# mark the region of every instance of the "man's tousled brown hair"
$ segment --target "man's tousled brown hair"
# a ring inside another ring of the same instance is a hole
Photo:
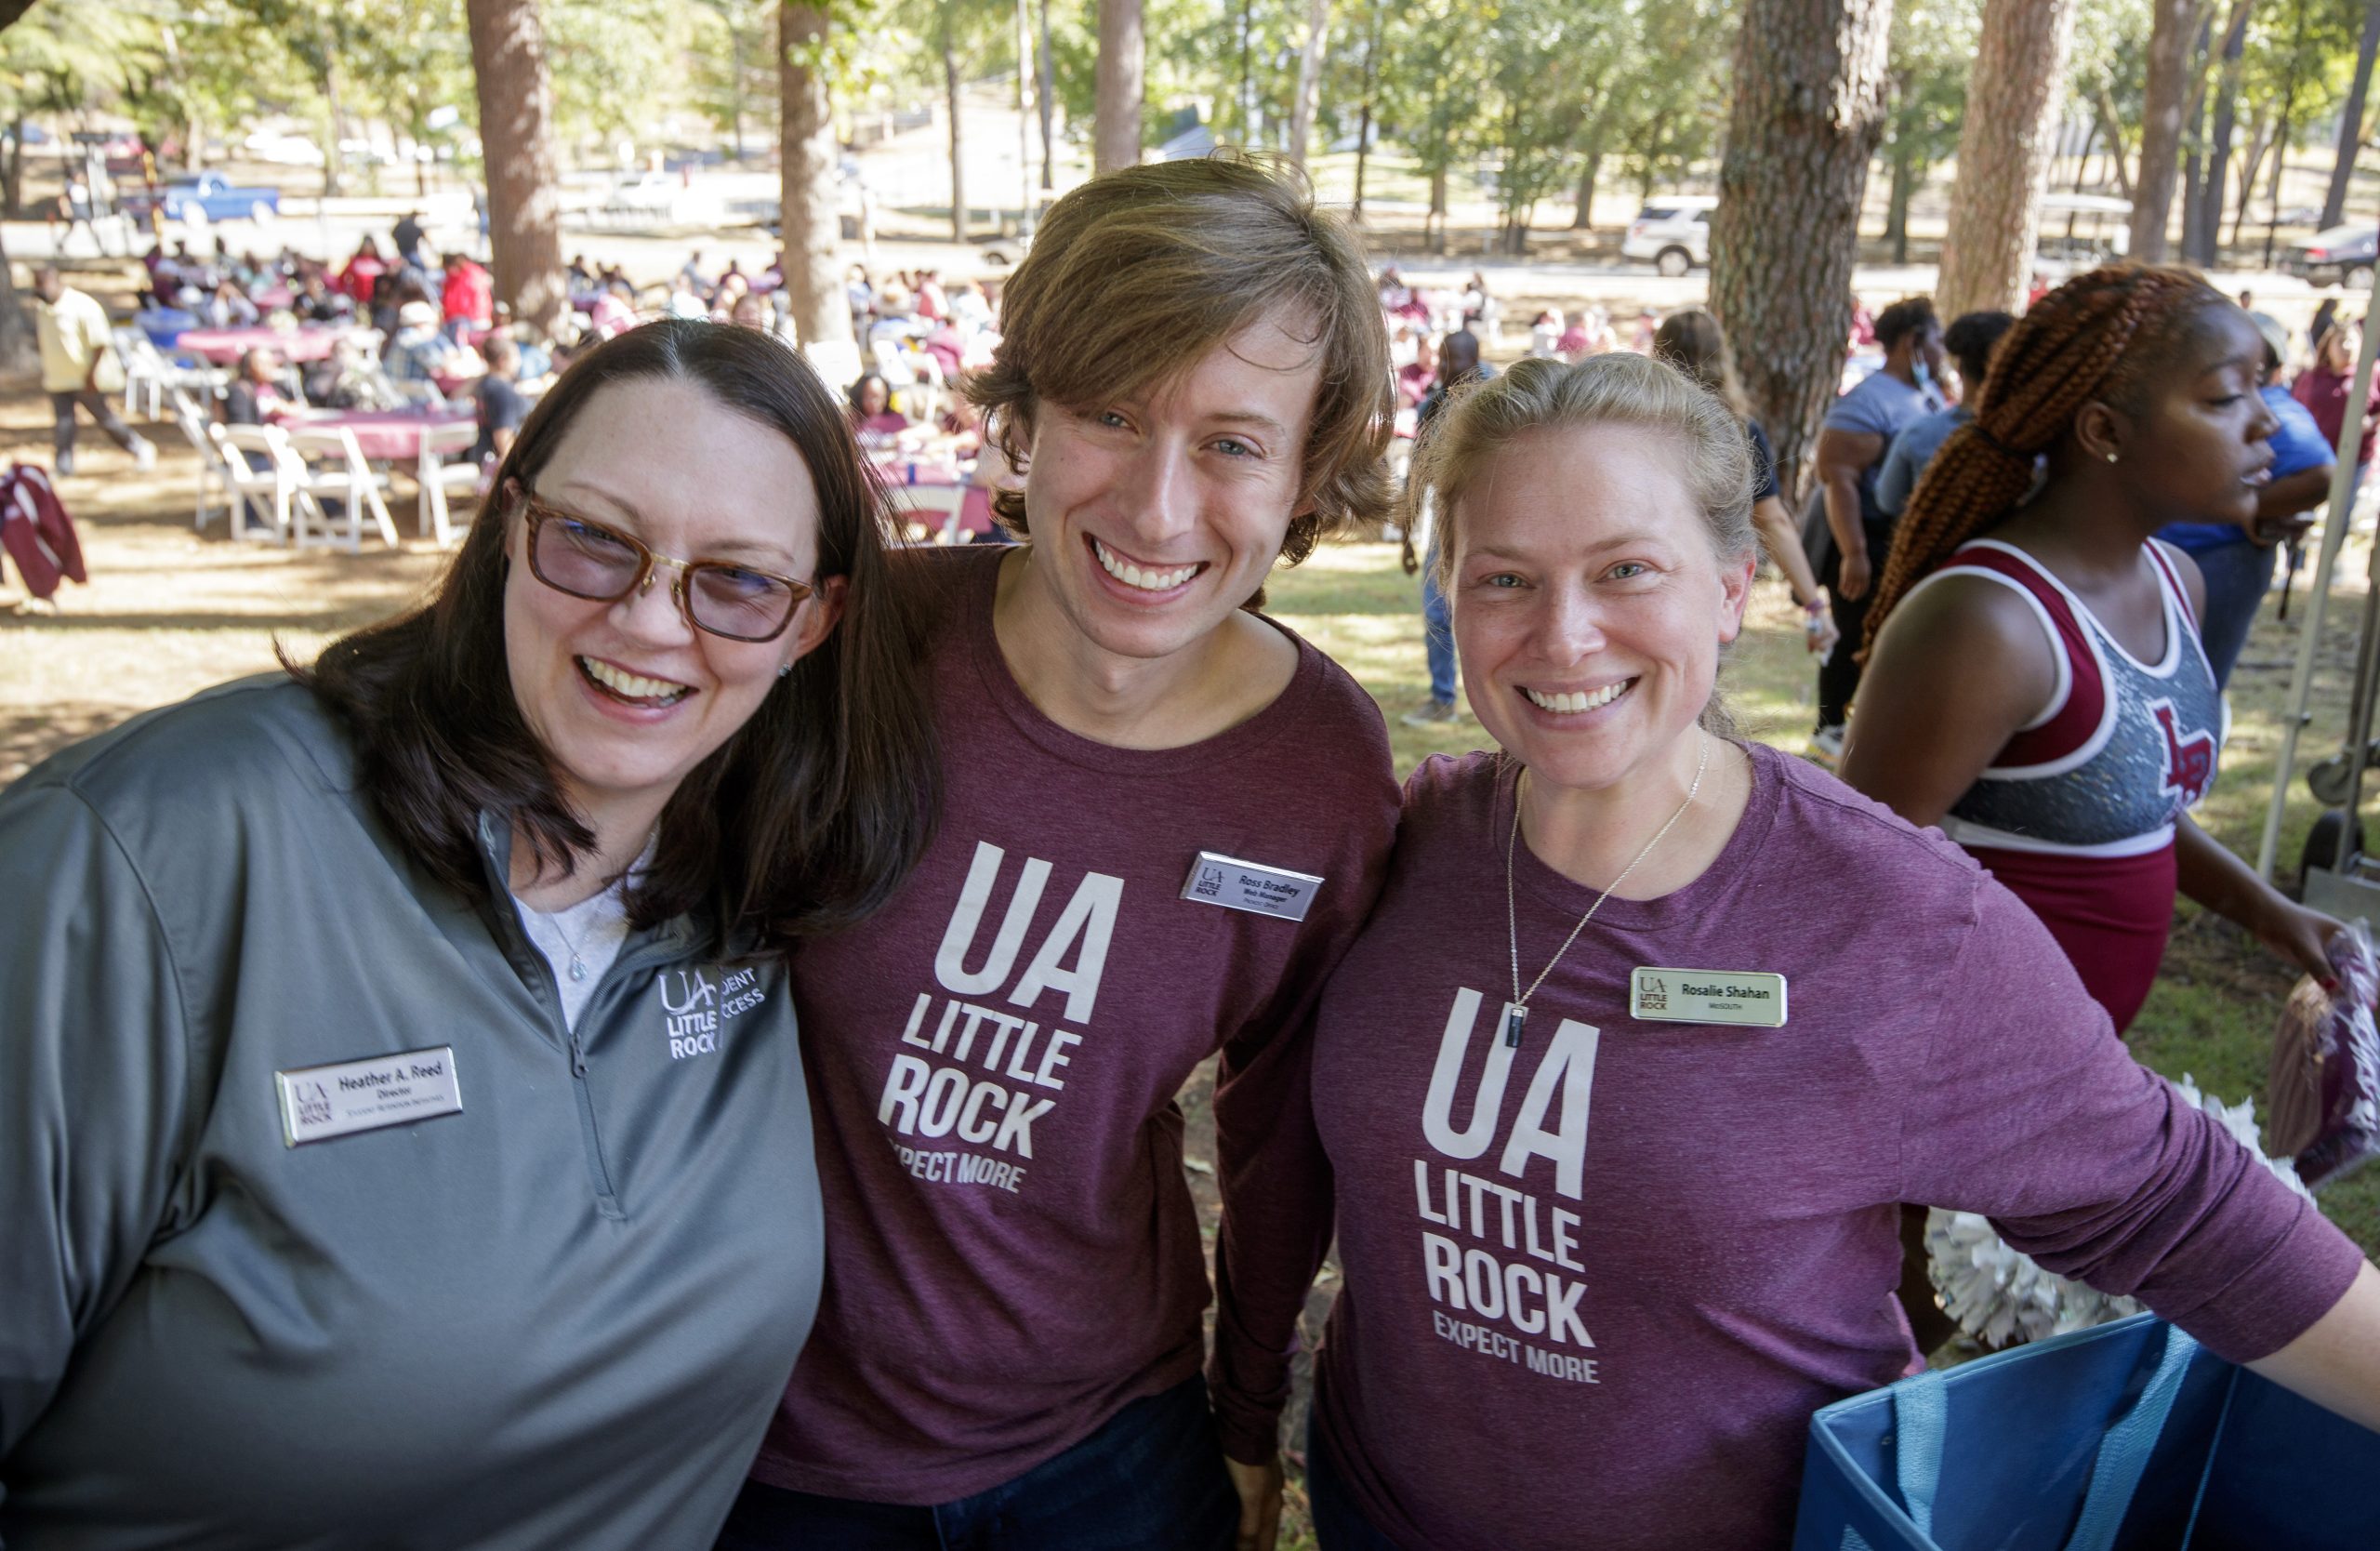
[[[1302,455],[1299,506],[1313,508],[1291,522],[1281,556],[1293,564],[1347,523],[1383,517],[1392,500],[1384,457],[1391,431],[1393,391],[1378,298],[1358,238],[1343,220],[1318,208],[1302,175],[1272,160],[1227,151],[1205,158],[1125,168],[1083,184],[1052,205],[1029,252],[1003,289],[1000,347],[991,366],[972,378],[967,392],[986,412],[988,434],[1018,469],[1025,467],[1037,412],[1043,404],[1080,409],[1134,394],[1186,369],[1242,327],[1277,306],[1306,329],[1322,363],[1321,381]],[[1020,534],[1029,531],[1024,496],[1005,490],[993,497],[1000,520]]]

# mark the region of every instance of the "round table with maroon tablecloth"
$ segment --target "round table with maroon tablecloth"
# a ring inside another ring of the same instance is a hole
[[[378,411],[346,410],[311,412],[288,416],[280,422],[292,431],[353,430],[362,455],[374,461],[418,462],[423,431],[434,426],[475,423],[476,412],[469,404],[439,408]]]
[[[471,404],[435,407],[380,411],[351,410],[307,411],[279,417],[277,422],[294,433],[308,433],[308,441],[343,430],[352,432],[359,453],[370,462],[410,466],[416,482],[421,529],[426,534],[435,534],[442,544],[449,541],[443,473],[463,464],[449,465],[424,435],[435,427],[475,426],[477,415]],[[446,449],[450,455],[456,450],[451,443]]]
[[[289,363],[304,363],[326,359],[333,354],[338,343],[355,331],[343,326],[329,326],[283,330],[261,327],[203,328],[185,330],[177,337],[170,348],[176,351],[195,355],[218,365],[231,365],[251,349],[269,348]]]

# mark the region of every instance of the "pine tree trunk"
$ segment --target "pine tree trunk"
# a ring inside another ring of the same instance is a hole
[[[2380,56],[2380,0],[2369,0],[2350,91],[2342,114],[2334,166],[2320,224],[2324,230],[2341,223],[2361,136],[2363,118],[2376,56]]]
[[[2194,261],[2207,268],[2216,264],[2231,147],[2237,126],[2237,105],[2245,32],[2253,0],[2235,0],[2221,50],[2222,67],[2215,95],[2213,121],[2192,254]]]
[[[39,365],[39,352],[33,325],[20,298],[4,245],[0,246],[0,372],[20,373],[33,371]]]
[[[7,219],[20,219],[22,207],[22,182],[24,153],[25,119],[20,113],[13,122],[8,153],[5,166],[5,187],[0,189],[0,209],[4,209]]]
[[[852,316],[839,270],[840,219],[837,192],[838,148],[828,86],[828,63],[821,57],[829,21],[824,8],[785,0],[779,14],[779,61],[781,109],[781,270],[798,338],[806,345],[852,339]]]
[[[2044,189],[2062,116],[2065,69],[2076,10],[2074,0],[1987,0],[1959,144],[1957,178],[1936,294],[1937,306],[1946,319],[1977,310],[2016,311],[2027,290],[2032,268],[2039,201]]]
[[[951,193],[951,241],[961,244],[967,240],[969,213],[966,197],[962,147],[962,95],[959,63],[948,35],[954,20],[946,12],[953,0],[945,0],[945,13],[942,21],[945,35],[941,53],[945,84],[945,103]]]
[[[1094,176],[1137,165],[1141,159],[1144,70],[1144,49],[1142,0],[1098,0],[1098,52],[1095,71]]]
[[[2195,37],[2200,26],[2202,0],[2153,0],[2154,18],[2148,55],[2143,125],[2129,235],[2129,256],[2142,262],[2162,262],[2167,254],[2167,232],[2180,154]]]
[[[2290,147],[2298,79],[2294,62],[2303,56],[2307,0],[2294,0],[2291,72],[2286,80],[2282,103],[2274,135],[2273,167],[2270,183],[2268,217],[2263,246],[2262,265],[2268,270],[2272,264],[2281,207],[2282,183]]]
[[[1604,152],[1599,143],[1590,147],[1584,157],[1574,202],[1574,218],[1570,228],[1575,231],[1589,231],[1592,226],[1592,213],[1596,185]]]
[[[2095,98],[2094,111],[2108,143],[2105,154],[2109,165],[2118,197],[2128,201],[2133,198],[2134,183],[2127,160],[2128,154],[2121,120],[2107,90],[2102,88]]]
[[[1296,98],[1291,108],[1289,157],[1302,171],[1307,165],[1308,144],[1315,117],[1321,73],[1326,58],[1329,18],[1329,0],[1308,0],[1307,42],[1302,55]]]
[[[551,129],[552,99],[537,0],[466,0],[487,180],[494,287],[496,298],[509,303],[515,317],[548,328],[567,304],[559,225],[559,179]]]
[[[731,24],[731,73],[728,89],[731,122],[732,158],[740,165],[745,159],[746,152],[744,131],[744,86],[746,75],[745,50],[746,41],[742,28]]]
[[[342,140],[344,137],[344,116],[338,86],[338,72],[334,62],[324,69],[320,80],[330,126],[325,152],[324,197],[335,197],[340,194],[344,176]],[[475,47],[474,64],[476,75],[478,66]]]
[[[1045,192],[1053,191],[1053,158],[1054,154],[1052,64],[1050,20],[1050,0],[1038,0],[1039,51],[1036,62],[1038,94],[1037,101],[1041,148],[1039,188]]]
[[[1895,265],[1907,265],[1909,250],[1907,219],[1915,181],[1912,152],[1897,133],[1887,154],[1891,170],[1884,239],[1892,245]]]
[[[2212,13],[2203,20],[2189,72],[2191,91],[2184,112],[2184,151],[2179,179],[2183,203],[2179,256],[2183,262],[2196,262],[2204,195],[2202,159],[2209,140],[2206,70],[2213,33]]]
[[[1733,348],[1755,414],[1764,421],[1777,454],[1779,483],[1798,498],[1805,458],[1837,387],[1849,327],[1858,222],[1868,169],[1884,127],[1890,0],[1749,0],[1734,60],[1735,94],[1712,225],[1710,296]]]
[[[1370,0],[1365,58],[1363,95],[1360,115],[1354,192],[1350,219],[1360,225],[1369,148],[1372,137],[1373,113],[1379,75],[1379,53],[1382,46],[1385,0]]]
[[[2233,208],[2229,244],[2236,248],[2239,244],[2253,191],[2268,148],[2268,126],[2259,123],[2253,126],[2247,152],[2241,160],[2237,183],[2237,199]]]

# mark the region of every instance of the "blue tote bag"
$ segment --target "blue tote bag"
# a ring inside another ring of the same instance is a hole
[[[1794,1546],[1799,1551],[2366,1551],[2380,1546],[2380,1438],[2200,1348],[2186,1333],[2147,1314],[1924,1374],[1826,1407],[1814,1415]]]

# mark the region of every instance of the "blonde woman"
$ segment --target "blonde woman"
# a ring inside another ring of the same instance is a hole
[[[2032,915],[1937,832],[1917,830],[1805,762],[1734,738],[1713,696],[1722,648],[1739,633],[1754,564],[1751,457],[1729,408],[1659,361],[1609,354],[1573,365],[1529,360],[1452,404],[1411,482],[1442,513],[1442,566],[1470,702],[1500,750],[1428,760],[1409,781],[1387,886],[1319,1007],[1313,1084],[1346,1280],[1320,1354],[1309,1482],[1326,1551],[1787,1545],[1807,1418],[1818,1405],[1899,1376],[1917,1356],[1895,1301],[1902,1201],[1981,1211],[2043,1262],[2171,1313],[2211,1347],[2371,1425],[2380,1422],[2380,1270],[2160,1079],[2135,1064]],[[1811,933],[1810,898],[1857,898],[1862,907]]]

